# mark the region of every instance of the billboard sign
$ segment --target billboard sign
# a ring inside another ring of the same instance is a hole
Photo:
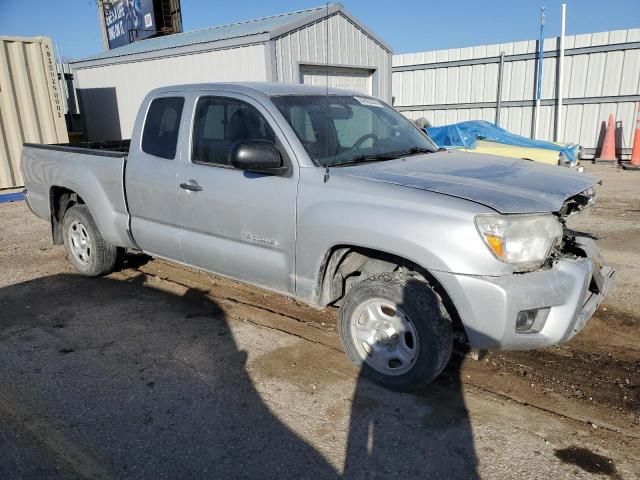
[[[115,0],[105,1],[103,3],[106,33],[110,50],[133,42],[154,36],[158,33],[156,23],[153,0]]]

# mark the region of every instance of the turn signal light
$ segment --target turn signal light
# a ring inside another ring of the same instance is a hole
[[[502,238],[498,236],[487,234],[485,237],[488,245],[494,254],[498,257],[503,257]]]

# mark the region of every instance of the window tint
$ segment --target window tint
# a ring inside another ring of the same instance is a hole
[[[379,138],[385,138],[389,136],[389,132],[381,133],[383,126],[371,110],[363,106],[356,105],[351,107],[352,115],[349,119],[335,119],[334,123],[337,133],[338,141],[342,147],[349,148],[353,147],[356,141],[368,135],[368,139],[363,141],[361,145],[365,147],[373,146],[375,137],[370,136],[374,135]]]
[[[176,149],[181,115],[185,98],[179,97],[162,97],[152,101],[147,114],[142,139],[142,150],[146,153],[159,157],[170,159],[175,158]]]
[[[419,130],[405,117],[395,110],[373,98],[364,96],[324,95],[320,96],[310,95],[288,95],[270,97],[290,125],[312,160],[319,166],[343,164],[355,161],[359,158],[375,158],[381,161],[393,159],[411,149],[422,149],[435,152],[438,148],[431,142],[425,133]]]
[[[288,111],[291,118],[291,124],[296,134],[303,140],[309,142],[315,142],[316,140],[315,133],[309,115],[306,110],[298,106],[294,106]]]
[[[198,103],[196,109],[193,130],[192,159],[195,162],[202,162],[225,165],[229,165],[228,155],[231,147],[235,142],[242,141],[264,139],[275,142],[275,134],[263,116],[252,106],[239,100],[219,98],[202,98]]]

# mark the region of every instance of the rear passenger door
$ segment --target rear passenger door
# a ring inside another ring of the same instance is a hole
[[[180,154],[178,142],[185,100],[183,96],[168,95],[152,99],[145,109],[144,104],[136,124],[143,122],[142,132],[133,137],[139,139],[139,144],[131,145],[129,158],[126,167],[125,184],[133,238],[143,251],[152,255],[180,261],[181,257],[180,242],[180,226],[178,217],[177,190],[176,179]]]
[[[253,100],[238,93],[222,96],[203,95],[193,99],[195,107],[190,138],[189,158],[181,162],[178,173],[180,216],[182,227],[182,254],[185,263],[233,278],[287,293],[294,293],[295,212],[298,172],[283,141],[284,137],[266,109]],[[276,144],[290,168],[284,176],[248,172],[236,169],[229,162],[229,151],[236,142],[258,139],[269,140]]]

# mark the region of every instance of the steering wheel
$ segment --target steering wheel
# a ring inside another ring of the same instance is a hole
[[[368,133],[360,137],[353,145],[349,150],[359,149],[362,144],[363,143],[367,140],[369,139],[378,140],[379,138],[378,136],[372,133]]]

